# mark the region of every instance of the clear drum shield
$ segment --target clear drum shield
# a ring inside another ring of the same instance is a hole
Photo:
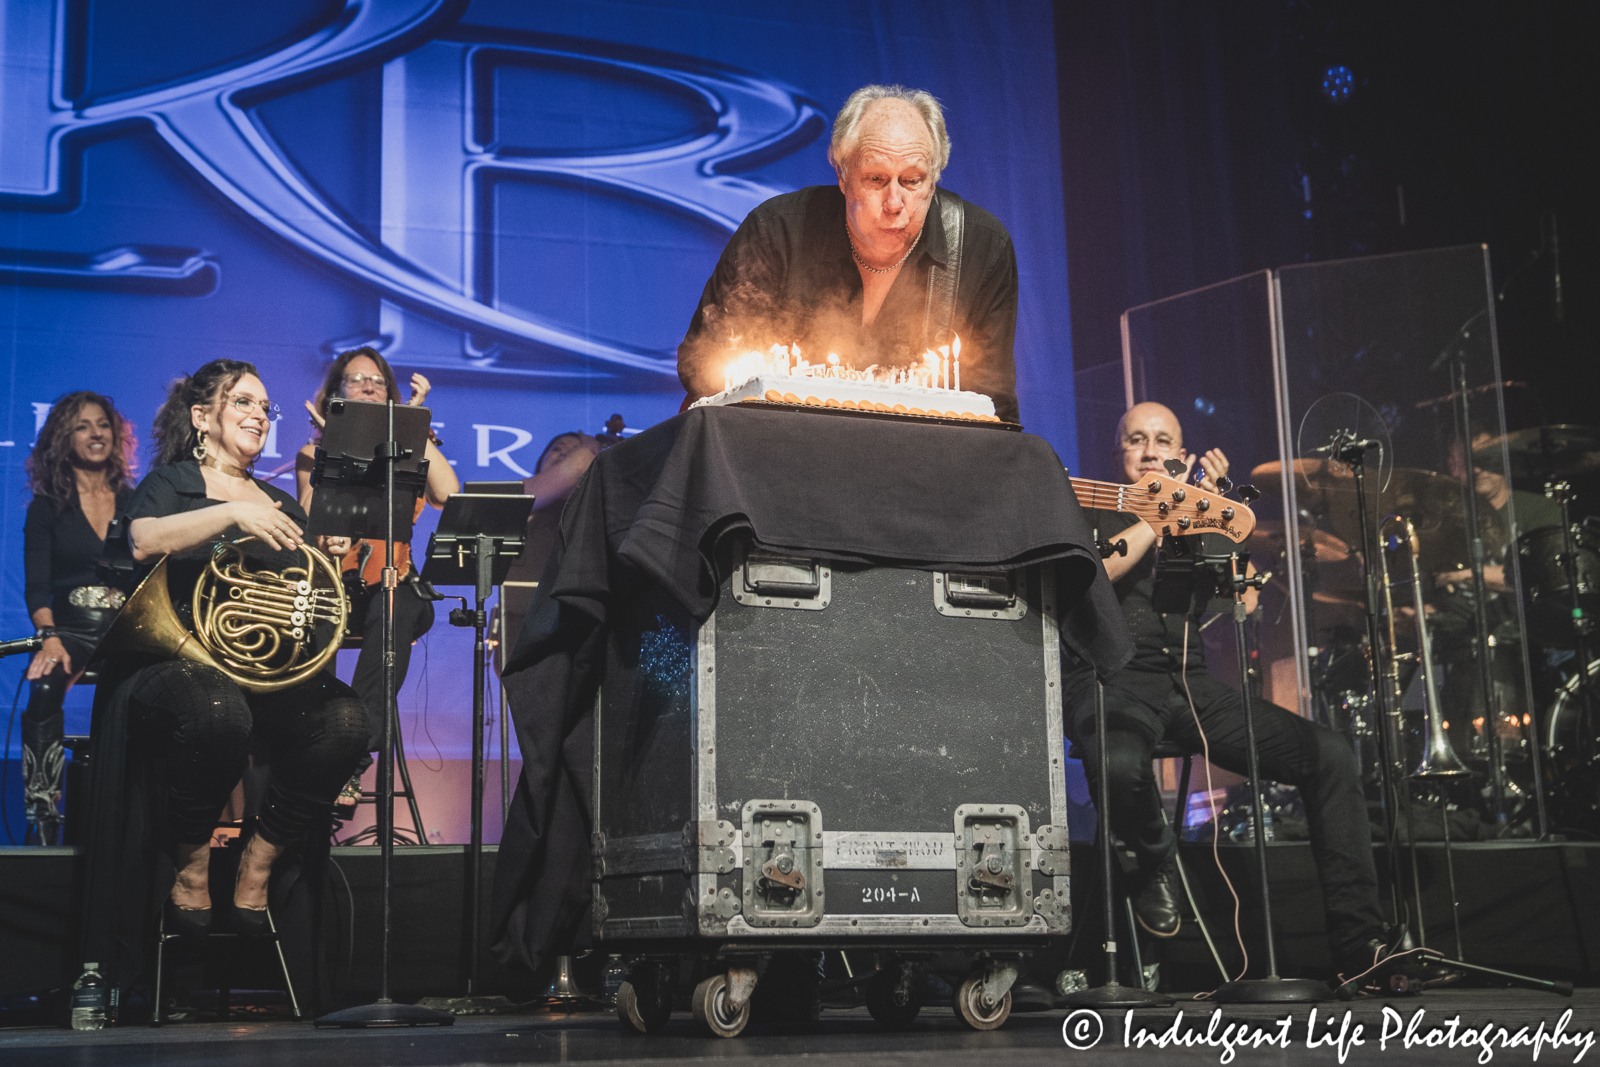
[[[1516,536],[1550,526],[1550,505],[1527,478],[1511,479],[1516,440],[1507,438],[1486,248],[1468,246],[1281,268],[1244,277],[1130,310],[1123,316],[1128,401],[1158,400],[1177,411],[1191,452],[1219,446],[1228,453],[1234,479],[1260,488],[1257,535],[1248,546],[1256,568],[1273,571],[1260,628],[1265,696],[1347,734],[1370,772],[1377,728],[1368,656],[1364,581],[1369,568],[1378,590],[1380,661],[1404,718],[1402,758],[1408,771],[1427,770],[1438,739],[1429,736],[1426,713],[1431,696],[1451,748],[1490,796],[1489,818],[1515,817],[1534,791],[1532,701]],[[1359,454],[1367,502],[1362,522],[1350,443]],[[1474,576],[1474,555],[1482,561],[1482,581]]]

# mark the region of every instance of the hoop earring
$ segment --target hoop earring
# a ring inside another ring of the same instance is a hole
[[[203,461],[208,454],[206,443],[207,435],[206,431],[200,430],[198,436],[197,444],[192,448],[192,453],[196,461]]]

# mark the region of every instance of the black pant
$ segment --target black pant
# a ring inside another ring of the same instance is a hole
[[[1307,811],[1312,850],[1323,888],[1328,938],[1336,960],[1383,931],[1367,808],[1350,744],[1333,732],[1274,704],[1259,699],[1253,706],[1261,772],[1264,778],[1300,788]],[[1113,831],[1134,855],[1142,872],[1154,871],[1174,849],[1177,840],[1160,803],[1151,759],[1154,748],[1163,739],[1199,754],[1202,750],[1201,738],[1178,675],[1124,670],[1105,686],[1110,819]],[[1187,680],[1209,747],[1211,763],[1237,773],[1247,773],[1246,734],[1240,694],[1199,670],[1191,669]],[[1092,681],[1082,680],[1072,694],[1068,726],[1098,799],[1098,757]]]
[[[57,844],[62,819],[58,805],[62,792],[65,762],[63,701],[68,688],[69,675],[59,663],[45,676],[31,683],[29,701],[21,717],[21,744],[24,806],[29,829],[29,841],[47,845]],[[73,672],[84,670],[100,639],[117,615],[117,609],[77,607],[62,596],[52,602],[53,618],[58,637],[72,661]]]
[[[383,600],[381,587],[370,587],[353,598],[351,632],[361,634],[362,642],[351,685],[368,710],[369,720],[368,753],[379,750],[385,708],[382,648],[382,622]],[[433,603],[418,597],[411,582],[402,582],[394,593],[394,614],[395,691],[397,695],[407,675],[413,642],[427,633],[433,624],[435,616]],[[364,770],[373,761],[365,759],[360,767]]]
[[[275,846],[300,841],[308,829],[329,816],[334,800],[364,754],[368,731],[366,710],[351,689],[326,672],[289,689],[267,694],[247,694],[217,669],[186,660],[174,660],[140,669],[131,692],[130,722],[139,746],[152,757],[163,761],[168,787],[169,837],[176,843],[199,844],[211,838],[220,813],[253,752],[265,757],[272,771],[259,816],[259,834]]]

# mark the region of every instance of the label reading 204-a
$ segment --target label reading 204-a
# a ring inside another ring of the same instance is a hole
[[[954,914],[956,903],[954,871],[894,871],[845,869],[827,871],[828,908],[831,913],[896,914]]]
[[[921,902],[920,890],[913,885],[908,891],[892,886],[887,888],[880,886],[873,887],[861,886],[862,905],[891,903],[892,904],[903,903],[912,904]]]

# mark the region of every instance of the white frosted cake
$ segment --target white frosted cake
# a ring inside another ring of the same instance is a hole
[[[984,394],[908,384],[826,377],[762,374],[695,402],[692,406],[721,406],[750,401],[758,401],[999,422],[992,399]]]
[[[958,336],[951,345],[924,352],[922,364],[898,368],[872,366],[860,371],[841,364],[840,357],[830,352],[825,363],[811,364],[805,360],[798,345],[773,345],[767,352],[747,351],[727,364],[724,391],[696,401],[692,406],[721,406],[746,402],[767,402],[994,422],[1000,422],[990,396],[960,390],[961,344]]]

